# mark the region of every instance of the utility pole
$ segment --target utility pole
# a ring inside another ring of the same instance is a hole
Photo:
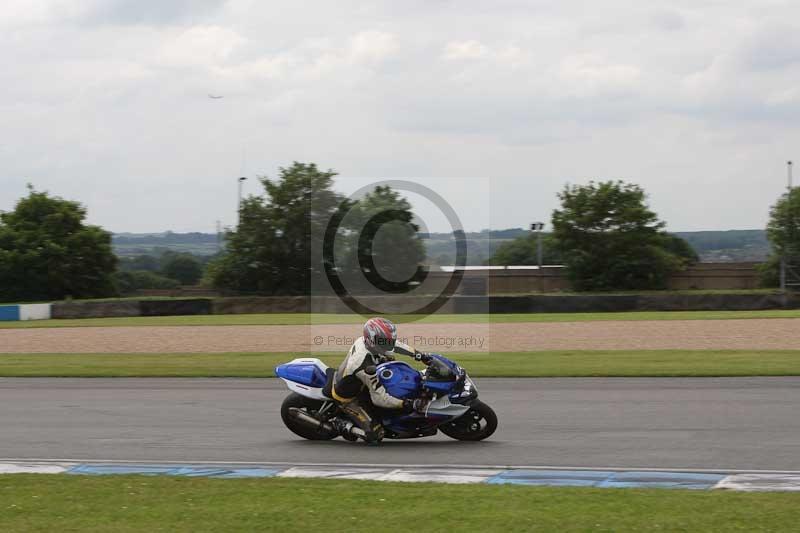
[[[537,264],[539,269],[543,268],[542,267],[543,259],[542,236],[542,231],[544,228],[545,224],[541,222],[536,222],[531,224],[531,231],[536,232],[537,236]]]
[[[543,266],[542,230],[544,229],[545,224],[541,222],[536,222],[531,224],[531,231],[536,232],[537,238],[537,259],[539,283],[540,287],[540,292],[544,293],[544,282],[542,266]]]
[[[247,180],[247,177],[237,177],[238,189],[238,193],[237,216],[237,227],[241,217],[242,195],[242,190],[243,182]]]
[[[787,288],[787,273],[788,267],[787,262],[786,251],[785,248],[781,256],[780,267],[780,290],[785,293]],[[792,170],[793,164],[790,159],[787,163],[787,200],[791,209],[791,195],[793,187],[793,177]],[[793,225],[793,220],[789,222]]]

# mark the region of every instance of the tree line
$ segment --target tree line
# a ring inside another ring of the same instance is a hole
[[[224,251],[206,261],[185,253],[166,252],[159,257],[143,256],[118,259],[112,251],[112,235],[98,226],[85,224],[86,210],[81,204],[29,188],[28,195],[18,201],[13,211],[0,213],[0,299],[7,301],[39,300],[112,296],[146,287],[168,288],[199,283],[224,291],[259,294],[310,294],[316,280],[345,280],[391,292],[402,292],[417,283],[426,257],[421,235],[408,200],[389,187],[379,186],[358,199],[350,199],[333,190],[335,172],[320,170],[314,163],[296,163],[280,170],[276,179],[260,178],[264,194],[247,197],[241,205],[239,224],[226,232]],[[645,191],[639,185],[613,180],[566,186],[558,195],[560,206],[552,213],[551,230],[543,236],[544,264],[564,264],[575,290],[636,290],[665,288],[670,275],[699,260],[688,242],[666,231],[666,225],[648,205]],[[767,233],[774,255],[763,267],[765,283],[775,283],[779,256],[800,257],[800,188],[783,194],[772,208]],[[486,263],[495,265],[536,264],[536,235],[515,233],[519,236],[501,245]]]

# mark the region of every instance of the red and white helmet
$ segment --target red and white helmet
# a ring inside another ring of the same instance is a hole
[[[370,318],[364,325],[363,332],[364,341],[367,347],[371,352],[379,354],[385,354],[394,350],[397,339],[396,326],[389,321],[380,317]]]

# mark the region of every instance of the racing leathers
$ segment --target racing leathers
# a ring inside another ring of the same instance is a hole
[[[386,360],[379,355],[374,355],[367,347],[363,337],[359,337],[354,343],[343,361],[335,373],[331,390],[333,398],[338,402],[341,408],[364,433],[368,442],[373,442],[381,440],[384,432],[380,421],[375,421],[359,399],[365,388],[368,392],[372,404],[378,407],[389,409],[401,409],[406,406],[406,402],[389,394],[380,382],[374,370],[375,366]],[[396,342],[392,353],[410,356],[419,359],[423,355],[404,343]]]

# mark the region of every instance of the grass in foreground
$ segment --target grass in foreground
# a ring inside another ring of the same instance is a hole
[[[586,313],[532,313],[510,314],[437,314],[428,316],[416,315],[386,315],[397,323],[421,322],[426,323],[528,323],[606,321],[685,320],[765,319],[776,318],[800,318],[800,310],[764,310],[760,311],[662,311]],[[356,314],[329,314],[275,313],[268,314],[210,315],[65,319],[13,322],[0,322],[0,329],[7,328],[97,327],[122,326],[215,326],[238,325],[298,325],[321,324],[360,324],[366,318]]]
[[[473,377],[667,377],[758,376],[800,376],[800,351],[718,351],[661,350],[657,351],[556,351],[497,353],[455,353],[447,355],[464,366]],[[287,353],[226,353],[222,354],[0,354],[0,377],[274,377],[274,366],[303,355]],[[345,354],[328,352],[314,355],[330,366],[338,365]]]
[[[346,531],[351,532],[408,531],[411,526],[418,531],[478,531],[489,532],[528,531],[713,531],[796,531],[800,505],[800,493],[746,493],[669,490],[549,488],[479,485],[454,485],[296,479],[234,480],[132,476],[7,475],[0,477],[0,531]]]

